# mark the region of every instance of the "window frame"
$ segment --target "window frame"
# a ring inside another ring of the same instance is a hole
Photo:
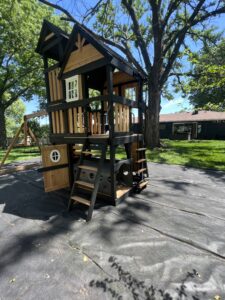
[[[66,102],[76,101],[79,100],[80,95],[79,90],[79,77],[80,76],[76,75],[65,79],[66,93]]]

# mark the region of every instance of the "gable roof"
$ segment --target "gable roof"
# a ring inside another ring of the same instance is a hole
[[[122,68],[131,74],[140,77],[144,78],[143,75],[138,72],[137,69],[124,58],[100,40],[97,35],[85,26],[76,21],[72,31],[70,35],[69,35],[61,29],[48,21],[44,19],[36,51],[42,55],[45,53],[48,57],[55,59],[60,62],[61,67],[61,71],[59,77],[61,76],[68,60],[71,52],[74,47],[76,39],[77,34],[80,33],[84,37],[86,41],[94,46],[106,59],[109,62],[113,65],[118,68]],[[55,43],[52,47],[47,53],[43,49],[48,46],[50,40],[46,41],[45,39],[49,32],[53,32],[56,37]],[[62,58],[58,53],[59,51],[59,47],[63,48]]]
[[[65,51],[65,47],[68,42],[69,38],[69,35],[64,31],[60,28],[45,19],[44,19],[42,24],[42,28],[40,34],[37,46],[35,50],[38,53],[42,55],[45,53],[48,57],[54,59],[58,61],[62,58],[59,53],[59,47],[63,47],[62,48],[63,53]],[[47,36],[52,33],[55,35],[52,35],[47,41],[46,38]],[[50,48],[46,50],[46,47]],[[52,43],[51,45],[49,44]]]
[[[187,112],[168,114],[161,114],[160,117],[160,121],[161,123],[166,122],[182,122],[201,121],[210,121],[225,120],[225,112],[206,111],[202,110],[203,111],[193,112]]]

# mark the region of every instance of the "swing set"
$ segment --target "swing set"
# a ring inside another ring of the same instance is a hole
[[[14,137],[5,154],[0,164],[0,169],[1,169],[5,162],[13,147],[20,147],[22,146],[26,147],[30,146],[28,143],[28,138],[29,136],[38,147],[41,152],[40,144],[38,139],[35,135],[32,130],[29,126],[29,122],[27,122],[31,119],[38,117],[46,116],[47,114],[48,113],[44,110],[42,110],[31,114],[25,115],[24,114],[23,122],[17,131]],[[23,140],[23,142],[19,144],[16,144],[19,137],[22,132],[24,137]]]

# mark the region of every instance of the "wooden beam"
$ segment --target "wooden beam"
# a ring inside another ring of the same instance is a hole
[[[20,133],[21,133],[23,129],[24,123],[22,123],[22,124],[18,130],[14,138],[13,139],[13,140],[8,148],[6,153],[2,160],[0,166],[0,170],[6,160],[10,152],[14,146],[18,138]]]
[[[41,149],[38,138],[36,138],[36,137],[32,130],[30,129],[32,128],[28,128],[29,133],[31,137],[34,141],[38,147],[41,153]]]
[[[48,114],[47,111],[43,110],[30,114],[24,116],[25,119],[28,120],[32,118],[37,117],[44,116]]]

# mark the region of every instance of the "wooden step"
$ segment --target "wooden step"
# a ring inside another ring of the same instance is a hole
[[[148,149],[146,148],[137,148],[136,151],[146,151]]]
[[[146,159],[140,159],[135,162],[138,163],[146,162]]]
[[[81,203],[85,205],[90,206],[91,202],[90,204],[90,201],[84,198],[77,196],[72,196],[71,199],[77,202]]]
[[[86,187],[87,188],[94,189],[94,184],[89,183],[84,181],[78,180],[74,182],[77,183],[75,184]]]
[[[138,186],[141,190],[142,189],[147,186],[148,182],[149,181],[143,181],[139,183]]]
[[[148,169],[144,168],[141,168],[143,169],[140,169],[136,172],[139,174],[144,172]]]
[[[95,172],[97,172],[98,169],[95,167],[90,166],[86,165],[79,165],[78,167],[81,169],[87,170]]]

